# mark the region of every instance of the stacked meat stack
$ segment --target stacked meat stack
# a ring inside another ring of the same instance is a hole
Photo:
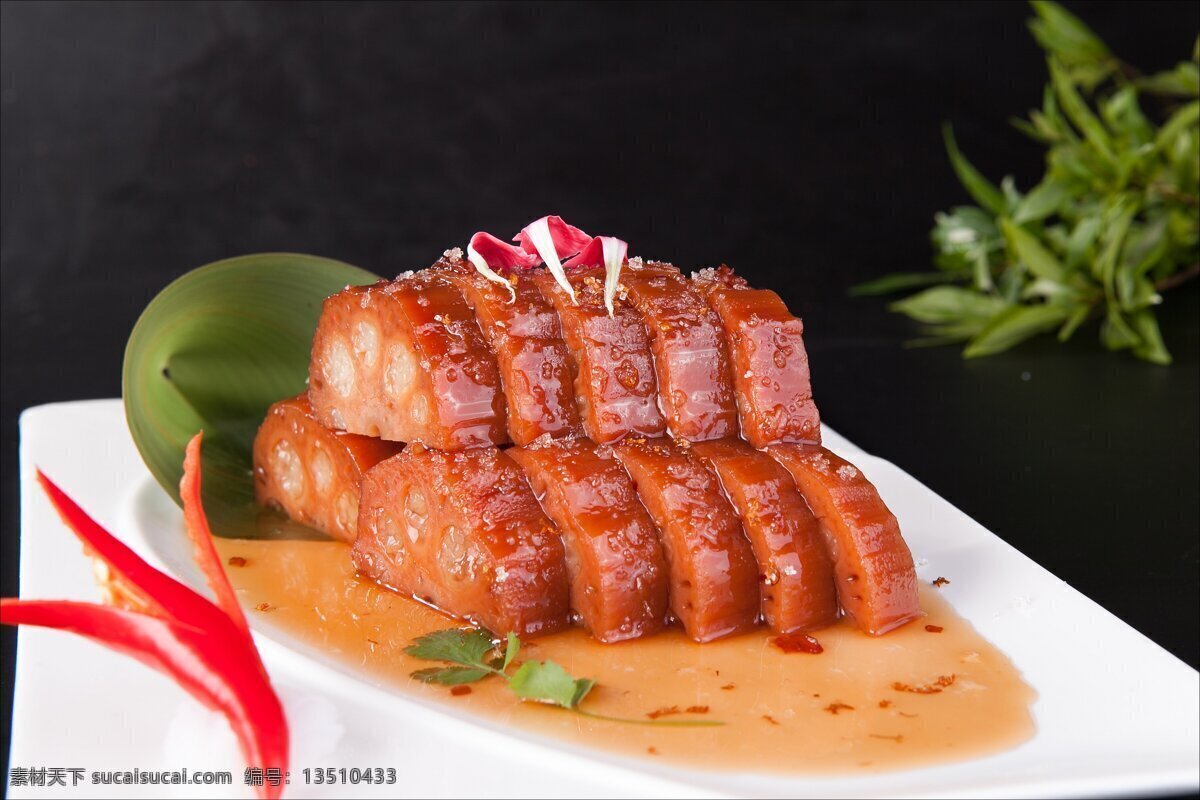
[[[726,267],[686,275],[671,265],[626,258],[623,241],[590,236],[552,216],[529,225],[510,245],[478,233],[465,253],[450,249],[433,267],[369,286],[350,287],[326,300],[314,340],[307,394],[272,406],[255,442],[255,481],[258,500],[347,542],[361,575],[498,633],[547,634],[577,623],[603,643],[637,638],[678,623],[694,641],[705,642],[765,624],[782,633],[819,629],[846,613],[866,633],[880,635],[920,615],[912,558],[892,515],[860,470],[822,447],[801,323],[770,290],[753,289]]]

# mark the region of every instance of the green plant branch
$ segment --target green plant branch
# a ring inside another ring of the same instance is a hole
[[[1200,275],[1200,36],[1188,59],[1169,70],[1148,76],[1119,58],[1082,21],[1056,3],[1034,0],[1029,30],[1045,52],[1049,78],[1040,107],[1014,125],[1046,148],[1046,172],[1039,183],[1023,192],[1009,176],[995,184],[968,161],[948,124],[943,127],[944,144],[951,167],[975,205],[956,207],[936,215],[931,237],[937,271],[886,275],[850,290],[855,296],[917,291],[888,307],[923,324],[921,345],[962,343],[965,358],[1000,353],[1032,337],[1053,332],[1065,342],[1090,318],[1101,316],[1100,338],[1103,345],[1164,366],[1172,361],[1154,315],[1161,296]],[[1163,101],[1160,115],[1148,115],[1140,103],[1146,96]]]

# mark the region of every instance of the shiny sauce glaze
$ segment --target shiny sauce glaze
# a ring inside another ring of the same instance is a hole
[[[377,465],[364,476],[357,535],[353,548],[354,563],[363,573],[385,585],[490,628],[525,635],[538,635],[562,629],[568,622],[568,581],[560,535],[541,509],[519,466],[497,448],[476,448],[461,452],[447,452],[409,445],[402,453]]]
[[[725,494],[737,512],[758,561],[763,617],[771,628],[782,633],[822,628],[835,621],[839,613],[833,565],[819,523],[798,491],[790,474],[768,454],[755,450],[743,441],[731,438],[694,444],[690,450],[716,472]]]
[[[455,449],[492,443],[500,444],[508,441],[505,419],[506,406],[495,358],[483,340],[473,313],[455,287],[442,277],[426,270],[394,281],[385,290],[411,326],[414,345],[420,356],[419,371],[429,375],[436,421],[423,443],[443,449]]]
[[[482,333],[496,359],[506,398],[508,432],[514,444],[525,445],[546,434],[554,437],[581,432],[580,420],[575,401],[569,352],[562,338],[558,316],[532,280],[518,272],[510,276],[512,292],[487,279],[457,255],[445,257],[433,268],[454,284],[474,311]]]
[[[809,363],[803,340],[803,322],[791,313],[778,295],[772,291],[751,289],[730,273],[722,281],[720,271],[698,274],[694,284],[720,318],[730,350],[733,378],[740,413],[742,436],[758,449],[779,442],[820,442],[820,422],[818,410],[812,396]]]
[[[586,439],[575,437],[509,449],[504,452],[523,468],[537,500],[561,533],[571,585],[571,608],[580,615],[583,626],[598,640],[612,642],[653,634],[662,628],[668,616],[668,571],[656,528],[639,499],[630,478],[607,446],[598,446]]]
[[[630,475],[642,501],[659,530],[671,578],[671,609],[691,638],[700,643],[753,628],[760,610],[759,571],[754,554],[734,509],[722,493],[718,479],[684,444],[666,437],[652,440],[629,438],[612,448]]]
[[[281,510],[294,520],[313,527],[343,541],[352,542],[356,536],[360,488],[363,473],[379,462],[397,453],[403,445],[376,438],[327,429],[317,422],[306,393],[272,404],[253,442],[254,485],[256,502]]]
[[[625,269],[621,281],[630,304],[642,314],[650,334],[650,341],[657,371],[660,401],[667,424],[673,436],[693,441],[713,439],[738,435],[738,420],[728,354],[720,321],[688,279],[673,266],[651,262],[639,269]]]
[[[812,634],[823,652],[786,651],[765,628],[702,645],[689,641],[679,629],[616,645],[600,644],[579,629],[529,641],[520,658],[555,660],[575,675],[599,681],[583,707],[595,713],[641,719],[708,719],[726,723],[718,728],[663,728],[606,722],[539,705],[520,703],[494,678],[471,685],[469,693],[418,683],[408,673],[431,665],[404,655],[403,648],[418,636],[457,624],[436,612],[355,575],[346,544],[321,541],[219,539],[217,545],[243,606],[251,610],[252,623],[283,632],[384,689],[478,715],[489,722],[565,743],[629,756],[653,764],[699,770],[850,776],[956,762],[998,753],[1028,740],[1035,731],[1030,706],[1036,696],[1007,658],[982,637],[927,584],[920,593],[926,616],[881,638],[868,637],[846,621]]]
[[[658,406],[658,385],[646,327],[639,313],[618,297],[614,302],[614,314],[610,318],[603,300],[603,269],[573,270],[568,277],[576,295],[577,303],[559,286],[549,272],[538,270],[531,278],[558,313],[564,338],[572,357],[575,393],[584,428],[589,437],[599,443],[613,442],[627,435],[657,436],[665,431],[665,423]]]

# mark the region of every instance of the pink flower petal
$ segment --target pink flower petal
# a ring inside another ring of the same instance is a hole
[[[559,285],[570,297],[574,303],[578,302],[573,288],[565,275],[560,259],[571,256],[586,248],[591,241],[591,237],[581,230],[570,225],[557,216],[546,216],[531,223],[521,230],[514,238],[526,252],[535,254],[540,257]]]
[[[515,300],[515,291],[510,282],[496,272],[495,269],[527,268],[537,264],[537,256],[526,253],[519,247],[507,243],[485,232],[478,232],[473,235],[467,248],[467,257],[479,272],[489,280],[504,285],[509,292],[511,300]]]
[[[549,239],[553,244],[556,261],[575,255],[585,249],[593,238],[585,232],[567,223],[560,216],[550,215],[532,222],[520,231],[513,239],[525,252],[539,256],[544,261],[549,263],[545,253],[540,252],[534,241],[534,232],[544,226],[549,231]]]
[[[519,247],[505,242],[486,232],[477,232],[472,237],[468,246],[468,251],[473,251],[485,260],[487,266],[493,269],[508,268],[528,268],[536,265],[539,260],[536,253],[531,253]]]

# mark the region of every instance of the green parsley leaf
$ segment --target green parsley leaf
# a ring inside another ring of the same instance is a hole
[[[575,679],[554,661],[523,662],[511,676],[506,672],[521,650],[520,638],[512,631],[506,635],[502,654],[486,661],[482,660],[496,649],[495,638],[490,632],[482,629],[449,629],[431,633],[419,638],[404,651],[409,655],[420,659],[450,662],[461,666],[427,668],[412,672],[411,677],[422,682],[450,686],[474,682],[495,675],[506,681],[511,691],[521,699],[549,704],[594,719],[610,722],[667,727],[711,727],[725,724],[715,720],[649,720],[612,717],[583,710],[578,706],[597,684],[590,678]]]
[[[591,679],[575,679],[553,660],[544,662],[526,662],[510,677],[510,687],[517,696],[523,699],[556,705],[569,709],[574,709],[595,684]]]
[[[495,648],[493,635],[488,631],[477,628],[468,629],[450,629],[434,632],[421,637],[404,650],[408,655],[425,660],[444,661],[471,667],[485,666],[484,657]]]
[[[421,682],[450,686],[475,682],[493,674],[490,670],[477,668],[457,667],[430,668],[414,671],[410,676]]]
[[[507,669],[519,653],[521,648],[521,643],[519,638],[515,633],[509,632],[507,636],[505,649],[500,668],[503,671]]]

